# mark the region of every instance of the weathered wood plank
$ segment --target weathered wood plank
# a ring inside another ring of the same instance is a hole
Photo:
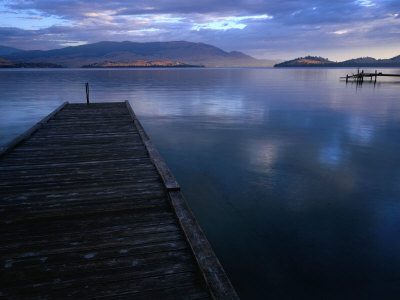
[[[33,251],[34,247],[42,247],[39,245],[45,242],[48,248],[53,248],[57,245],[64,245],[68,239],[71,241],[82,243],[86,243],[91,240],[95,240],[103,238],[105,235],[109,236],[114,235],[112,236],[120,235],[123,237],[143,235],[147,234],[156,233],[178,231],[180,230],[179,226],[174,222],[172,223],[160,224],[149,226],[142,226],[138,228],[132,228],[132,225],[128,226],[115,226],[104,228],[103,230],[91,231],[90,236],[86,233],[76,232],[73,234],[65,234],[62,236],[53,234],[50,241],[48,234],[40,237],[28,235],[21,239],[14,239],[7,242],[7,244],[0,243],[0,250],[19,249],[23,247],[28,247]]]
[[[169,232],[155,232],[144,235],[140,235],[140,238],[128,237],[116,237],[112,236],[108,237],[102,236],[102,238],[97,240],[89,240],[76,243],[72,242],[72,243],[59,244],[58,247],[50,248],[37,247],[35,252],[31,248],[13,249],[2,249],[0,252],[0,257],[4,259],[4,255],[11,256],[10,259],[14,261],[21,259],[27,260],[30,258],[45,257],[59,255],[61,260],[69,259],[67,261],[86,259],[86,253],[96,253],[96,260],[105,253],[104,249],[121,249],[128,249],[136,246],[164,242],[169,241],[182,240],[183,236],[181,232],[173,231]]]
[[[65,162],[54,162],[54,163],[50,161],[49,163],[40,164],[38,165],[33,162],[31,163],[27,163],[23,165],[16,165],[12,163],[8,163],[2,164],[2,171],[14,170],[23,169],[27,169],[27,165],[31,169],[45,169],[57,167],[66,167],[71,166],[71,163]],[[101,164],[132,163],[140,161],[147,158],[145,157],[140,157],[120,159],[109,159],[108,160],[106,156],[103,160],[99,160],[76,162],[72,165],[86,168],[92,166],[97,167],[101,162]]]
[[[153,212],[145,214],[136,214],[126,210],[118,214],[96,214],[88,215],[84,218],[62,218],[50,220],[45,220],[45,222],[40,222],[32,223],[27,220],[23,220],[17,222],[2,224],[0,231],[2,238],[0,242],[4,245],[3,243],[9,243],[13,240],[23,239],[27,236],[39,238],[46,236],[56,235],[65,236],[75,235],[80,233],[85,234],[94,234],[99,231],[105,230],[113,226],[121,226],[142,227],[164,225],[175,221],[172,211]]]
[[[138,254],[131,252],[127,255],[119,252],[116,254],[111,253],[110,257],[105,257],[98,259],[92,257],[92,255],[96,256],[96,252],[90,253],[85,255],[87,258],[79,264],[74,263],[64,264],[59,264],[57,257],[46,256],[37,259],[37,264],[33,266],[29,266],[19,265],[18,261],[13,262],[15,271],[10,271],[7,277],[0,275],[1,281],[7,283],[7,288],[13,287],[20,289],[32,285],[45,286],[47,290],[53,287],[54,279],[58,278],[57,289],[62,288],[71,288],[71,285],[78,285],[90,283],[97,284],[101,281],[113,281],[116,279],[122,280],[126,278],[125,274],[129,274],[129,280],[138,282],[131,279],[137,279],[155,276],[162,276],[172,274],[178,274],[182,272],[196,272],[196,265],[193,261],[193,258],[187,248],[184,248],[179,250],[163,252],[142,253]],[[47,272],[37,272],[44,268]]]

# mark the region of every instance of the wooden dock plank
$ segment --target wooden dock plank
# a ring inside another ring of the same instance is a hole
[[[0,248],[0,295],[9,298],[47,298],[180,299],[237,299],[237,295],[222,269],[190,211],[186,215],[182,210],[182,198],[179,185],[145,132],[128,103],[64,104],[29,130],[8,144],[0,150]],[[176,208],[176,198],[180,207]]]

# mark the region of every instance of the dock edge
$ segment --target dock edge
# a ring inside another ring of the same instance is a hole
[[[174,212],[189,244],[196,261],[199,267],[213,299],[240,299],[214,252],[211,246],[189,207],[180,190],[180,186],[158,151],[146,133],[143,127],[134,112],[128,100],[125,102],[134,123],[157,170],[161,177],[164,184]]]
[[[22,134],[18,136],[2,147],[0,149],[0,158],[13,149],[19,144],[26,140],[27,139],[37,131],[46,123],[52,118],[68,104],[70,103],[68,102],[64,102],[57,108],[48,115]]]

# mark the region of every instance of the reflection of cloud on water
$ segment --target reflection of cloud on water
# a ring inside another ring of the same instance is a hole
[[[161,101],[153,92],[151,95],[147,95],[147,93],[138,93],[134,99],[130,101],[136,113],[142,116],[149,117],[153,117],[157,116],[162,117],[168,116],[179,115],[181,110],[177,107],[171,104],[172,99],[169,98],[167,93],[161,96],[163,101]]]
[[[356,115],[351,117],[348,126],[348,132],[353,141],[359,144],[366,145],[370,143],[371,142],[374,135],[375,129],[372,125],[368,124],[366,124],[366,120],[363,118],[359,116]]]
[[[283,141],[273,140],[256,140],[248,144],[247,150],[249,162],[252,167],[252,169],[258,172],[266,174],[270,173],[274,164],[278,160],[279,152],[283,145]]]
[[[322,163],[327,165],[329,166],[333,166],[338,165],[341,157],[341,148],[336,145],[332,145],[330,146],[322,147],[320,151],[319,159]]]
[[[319,151],[319,161],[326,166],[330,168],[334,168],[338,167],[343,159],[344,153],[342,152],[344,152],[342,148],[338,139],[335,139],[331,144],[322,146]]]
[[[135,107],[140,110],[142,115],[151,116],[169,116],[173,115],[177,116],[198,115],[225,116],[237,116],[242,115],[245,109],[243,101],[243,98],[238,95],[219,95],[210,97],[210,95],[196,95],[192,93],[190,96],[186,94],[175,94],[175,97],[167,96],[164,94],[159,97],[152,95],[153,101],[135,100]],[[140,96],[139,99],[149,99],[149,97],[144,96]]]
[[[163,117],[170,118],[194,116],[205,117],[203,120],[208,122],[229,123],[235,124],[239,123],[252,124],[259,124],[263,122],[265,118],[268,118],[268,112],[264,107],[260,107],[256,102],[247,101],[241,94],[215,93],[217,94],[192,93],[189,95],[186,93],[173,93],[173,95],[166,93],[149,97],[144,95],[140,95],[131,101],[136,113],[142,117]]]
[[[245,108],[244,102],[242,97],[236,94],[232,96],[223,95],[206,99],[202,99],[197,103],[193,104],[199,109],[201,113],[205,115],[216,116],[237,116],[242,115]]]
[[[316,168],[318,175],[320,181],[335,187],[335,191],[348,191],[353,189],[355,185],[357,176],[356,171],[352,166],[353,166],[352,162],[348,160],[350,156],[349,150],[345,144],[340,143],[340,140],[336,137],[331,144],[321,146],[319,149],[319,153],[318,160],[322,167],[323,168]]]

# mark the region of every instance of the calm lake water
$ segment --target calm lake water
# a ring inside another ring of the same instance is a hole
[[[0,70],[0,144],[4,144],[30,127],[65,101],[85,103],[84,82],[90,82],[92,102],[129,100],[145,128],[181,184],[185,196],[240,296],[247,299],[399,299],[400,288],[400,79],[379,79],[377,84],[366,82],[361,86],[340,81],[339,77],[356,71],[345,69],[205,69],[21,70]],[[399,68],[379,71],[400,74]]]

